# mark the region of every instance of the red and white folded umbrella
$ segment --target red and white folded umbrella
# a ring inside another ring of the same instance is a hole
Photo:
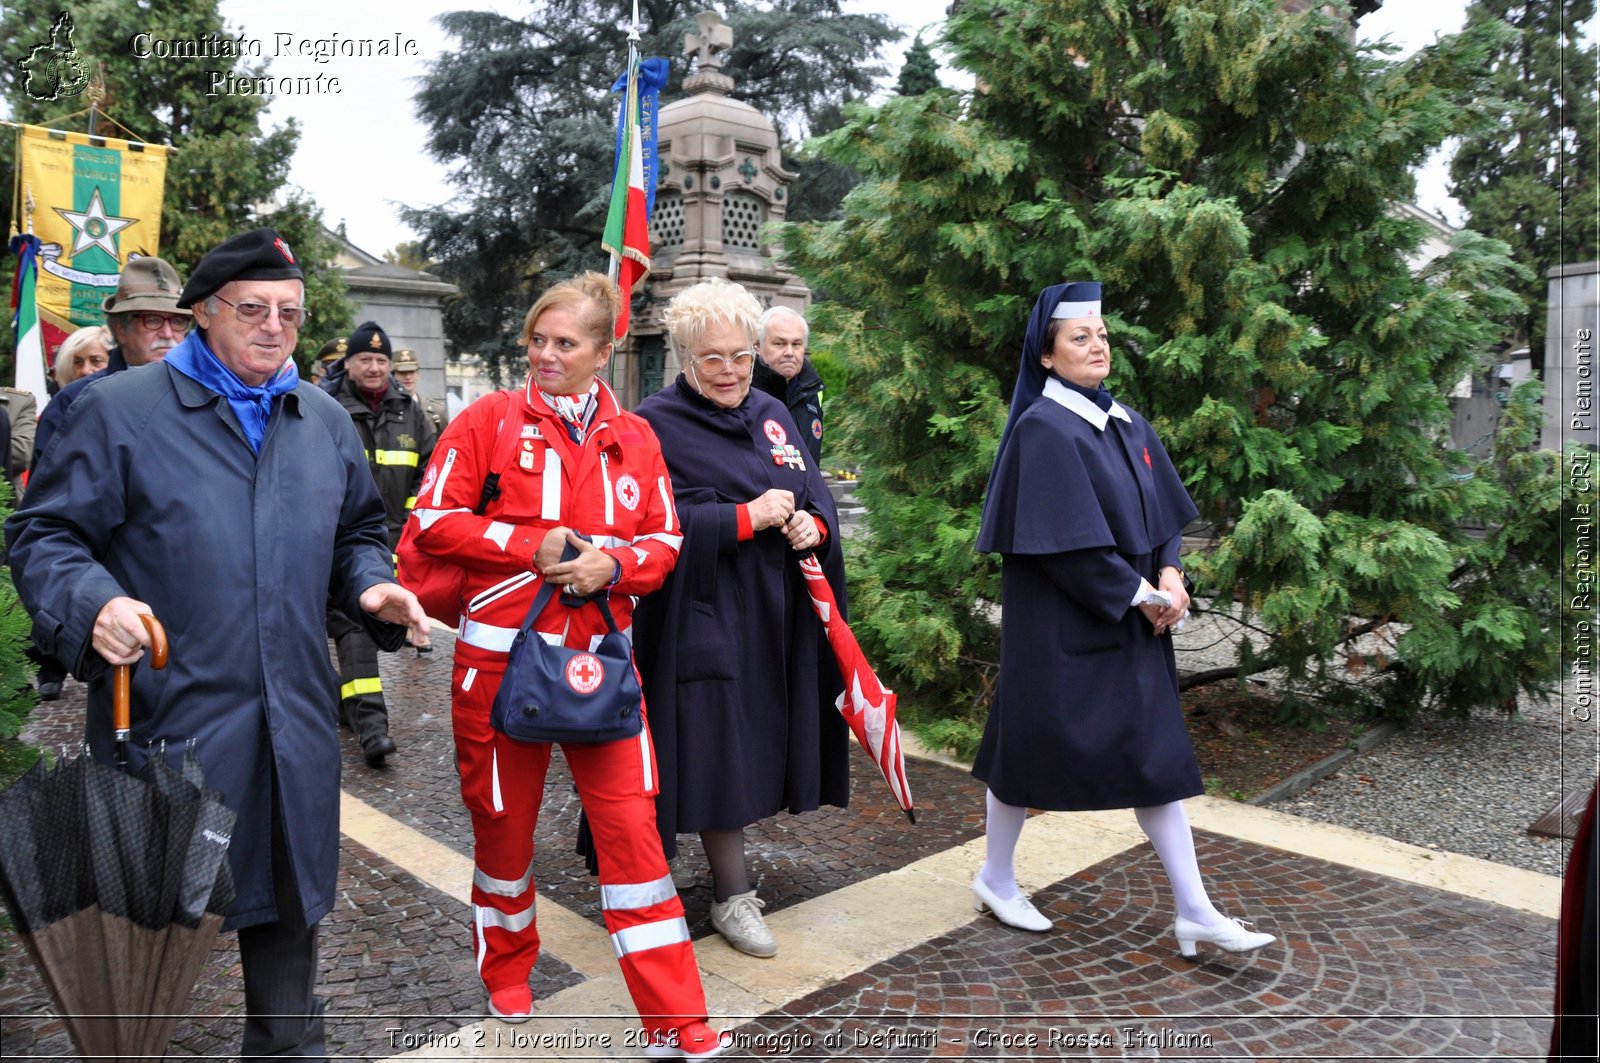
[[[915,809],[907,777],[900,729],[896,719],[897,698],[894,692],[884,687],[867,661],[852,630],[839,614],[837,600],[814,554],[806,554],[800,562],[814,610],[822,624],[844,682],[844,689],[837,700],[836,705],[858,742],[878,766],[898,803],[913,824],[916,820]]]

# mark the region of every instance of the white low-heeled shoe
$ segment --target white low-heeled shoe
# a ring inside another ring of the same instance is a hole
[[[1276,941],[1275,935],[1251,931],[1244,920],[1229,918],[1218,924],[1201,924],[1179,916],[1174,923],[1174,934],[1178,942],[1181,954],[1186,958],[1196,958],[1196,943],[1203,941],[1230,952],[1243,953],[1256,951]]]
[[[999,898],[979,878],[973,881],[972,888],[975,895],[975,907],[978,912],[990,911],[1003,924],[1019,929],[1035,932],[1042,932],[1051,929],[1053,924],[1034,907],[1028,897],[1023,895],[1008,900]]]

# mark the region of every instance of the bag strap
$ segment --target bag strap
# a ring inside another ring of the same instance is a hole
[[[483,483],[477,505],[473,509],[474,515],[483,516],[489,505],[501,495],[500,482],[502,472],[509,463],[519,441],[522,427],[526,424],[526,419],[516,401],[516,393],[510,390],[504,390],[498,393],[507,397],[507,401],[497,433],[490,461],[490,470]]]
[[[547,579],[541,578],[541,586],[532,602],[521,626],[521,631],[525,634],[531,634],[532,625],[548,604],[556,591],[556,585]],[[608,602],[610,592],[608,588],[604,595],[591,598],[580,604],[594,604],[599,608],[611,633],[620,635],[620,630],[615,621]],[[569,544],[563,550],[561,561],[571,560],[577,556],[577,550]]]

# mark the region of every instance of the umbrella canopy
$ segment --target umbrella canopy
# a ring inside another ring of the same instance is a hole
[[[179,770],[153,755],[135,775],[83,756],[47,769],[41,761],[0,796],[0,893],[82,1056],[118,1059],[162,1056],[234,895],[226,857],[235,815],[205,786],[198,760],[186,751]]]
[[[878,766],[898,803],[913,824],[917,818],[906,772],[900,730],[896,719],[897,697],[879,681],[849,626],[841,617],[836,598],[814,554],[807,554],[799,561],[815,613],[822,624],[845,685],[836,705],[858,742]]]

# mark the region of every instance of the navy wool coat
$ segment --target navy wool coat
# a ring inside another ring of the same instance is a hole
[[[362,590],[393,579],[382,506],[350,418],[334,399],[306,383],[276,399],[259,455],[252,453],[226,400],[160,362],[109,376],[83,391],[35,473],[22,506],[5,525],[13,574],[41,651],[65,662],[90,685],[86,740],[96,759],[112,760],[110,670],[90,643],[95,618],[106,601],[123,594],[148,603],[169,634],[170,660],[166,669],[135,668],[129,765],[135,769],[164,745],[171,754],[192,745],[212,786],[238,816],[228,854],[238,894],[226,927],[250,926],[278,919],[271,872],[271,797],[276,789],[302,911],[309,925],[331,910],[337,869],[340,754],[336,725],[337,679],[330,665],[323,619],[328,598],[356,618]],[[373,624],[379,643],[396,649],[404,629]]]
[[[780,811],[798,812],[848,803],[848,730],[833,703],[840,689],[837,670],[821,667],[822,637],[795,555],[778,529],[765,529],[746,542],[738,542],[736,508],[771,488],[791,490],[799,508],[821,518],[830,532],[819,555],[842,605],[843,575],[834,502],[782,403],[754,389],[737,409],[722,409],[692,390],[680,375],[676,383],[643,401],[636,412],[650,422],[661,441],[685,538],[677,566],[660,592],[643,600],[634,616],[637,661],[646,685],[646,699],[660,777],[656,819],[669,857],[676,851],[675,833],[740,829]]]
[[[1102,411],[1094,401],[1051,377],[1039,397],[1016,418],[991,478],[978,548],[1003,554],[1001,664],[998,688],[972,772],[1001,800],[1012,805],[1057,810],[1124,808],[1159,805],[1203,792],[1199,770],[1181,712],[1171,638],[1158,636],[1139,610],[1130,604],[1144,577],[1154,586],[1161,566],[1177,563],[1182,529],[1197,512],[1149,422],[1117,403]]]

